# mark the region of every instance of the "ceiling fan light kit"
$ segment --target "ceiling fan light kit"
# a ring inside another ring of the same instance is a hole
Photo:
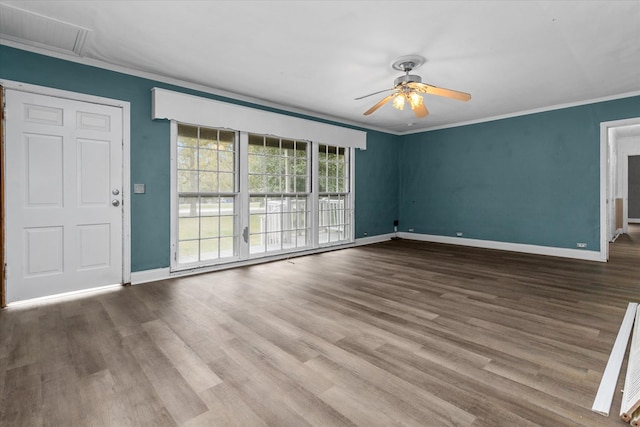
[[[396,70],[405,72],[406,74],[395,79],[393,88],[375,92],[355,99],[357,100],[362,99],[382,92],[393,91],[393,93],[384,98],[364,113],[364,115],[370,115],[383,105],[392,100],[393,107],[399,110],[403,110],[406,101],[408,102],[416,116],[420,118],[428,116],[428,111],[424,103],[423,97],[421,93],[446,97],[467,102],[472,96],[467,93],[438,87],[423,83],[420,76],[409,73],[419,67],[426,62],[425,58],[415,55],[400,57],[390,65]]]

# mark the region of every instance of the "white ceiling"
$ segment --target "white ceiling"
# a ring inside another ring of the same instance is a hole
[[[83,60],[96,61],[183,81],[273,106],[377,129],[400,133],[475,121],[554,106],[640,92],[640,1],[236,1],[1,1],[0,4],[26,10],[89,30],[83,44],[72,46]],[[389,66],[397,57],[418,53],[428,61],[416,72],[426,83],[471,93],[472,101],[464,102],[428,95],[424,98],[431,115],[415,120],[410,110],[398,111],[388,104],[366,118],[362,113],[385,95],[381,94],[357,101],[353,98],[394,86],[392,80],[402,74]],[[43,34],[42,23],[29,25],[27,20],[19,25],[22,37],[53,41],[59,36]],[[6,23],[0,32],[9,32]]]

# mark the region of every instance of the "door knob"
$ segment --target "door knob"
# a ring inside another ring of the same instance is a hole
[[[113,189],[112,192],[113,195],[117,195],[119,194],[119,190],[116,188],[117,189]]]
[[[120,205],[120,201],[116,199],[113,199],[112,201],[112,205],[117,207],[118,206]]]

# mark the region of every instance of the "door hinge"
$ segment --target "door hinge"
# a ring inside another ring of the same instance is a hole
[[[3,276],[5,280],[7,279],[8,275],[8,264],[5,263],[3,267]]]

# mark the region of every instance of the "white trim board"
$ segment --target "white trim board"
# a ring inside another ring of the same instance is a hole
[[[447,244],[508,251],[531,254],[595,261],[606,262],[602,257],[601,252],[585,250],[561,248],[516,243],[493,241],[456,237],[433,235],[422,234],[406,232],[398,232],[397,237],[404,239]]]
[[[608,417],[617,381],[624,357],[628,341],[631,331],[638,306],[638,303],[629,303],[624,317],[614,344],[592,407],[592,411],[600,414]]]
[[[600,253],[603,261],[607,261],[609,257],[608,232],[609,223],[608,223],[610,213],[608,208],[607,199],[609,197],[608,190],[608,184],[610,168],[609,163],[612,159],[609,159],[609,138],[615,128],[620,127],[640,124],[640,117],[604,122],[600,122]]]
[[[355,242],[343,245],[331,246],[300,252],[286,253],[276,255],[226,263],[208,267],[199,267],[171,272],[170,267],[131,272],[131,282],[133,285],[164,280],[176,277],[181,277],[224,270],[234,268],[290,259],[303,256],[318,254],[326,252],[366,245],[390,240],[395,234],[391,233],[382,235],[372,236],[355,240]]]
[[[390,240],[395,237],[396,237],[396,233],[389,233],[386,234],[371,236],[359,238],[355,240],[355,246],[360,246],[378,243]]]
[[[366,132],[268,111],[215,100],[159,88],[152,88],[152,119],[167,119],[190,124],[195,124],[219,128],[225,128],[264,135],[274,135],[291,139],[311,141],[319,143],[353,148],[366,149]]]

